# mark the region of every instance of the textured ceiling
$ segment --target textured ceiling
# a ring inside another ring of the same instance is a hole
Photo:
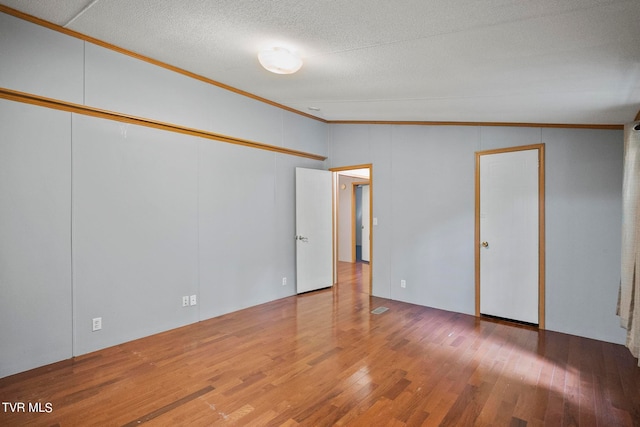
[[[640,0],[410,0],[386,1],[358,0],[276,1],[254,0],[30,0],[0,0],[4,5],[126,49],[327,120],[520,122],[535,123],[615,124],[631,122],[640,108]],[[295,75],[274,75],[260,68],[256,52],[275,43],[298,49],[305,62],[302,69]]]

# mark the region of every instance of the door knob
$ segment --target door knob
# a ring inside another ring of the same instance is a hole
[[[488,248],[489,245],[488,242],[485,241],[481,243],[482,247]]]

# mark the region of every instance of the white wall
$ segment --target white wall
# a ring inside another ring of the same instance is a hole
[[[475,151],[538,143],[546,143],[546,325],[548,329],[623,344],[625,335],[615,314],[619,280],[622,164],[622,131],[532,128],[365,125],[331,125],[329,133],[330,167],[338,167],[352,164],[373,163],[374,216],[378,218],[378,226],[373,227],[373,294],[379,296],[474,315],[474,185]],[[408,281],[405,290],[399,286],[401,279]]]
[[[9,88],[15,90],[80,104],[83,100],[83,42],[79,40],[18,19],[5,14],[0,13],[0,56],[1,60],[0,73],[0,87]]]
[[[71,213],[71,114],[8,101],[0,100],[0,343],[0,377],[14,372],[72,357]]]
[[[182,295],[197,294],[198,287],[198,142],[195,138],[83,116],[73,116],[73,270],[75,337],[75,353],[80,354],[193,322],[198,320],[197,310],[183,309],[179,303]],[[103,317],[103,331],[91,332],[90,322],[93,317]]]
[[[295,294],[295,270],[294,175],[296,167],[325,168],[323,162],[2,100],[0,104],[0,338],[0,377],[267,301]],[[327,156],[327,125],[259,102],[0,13],[0,27],[12,29],[0,42],[0,57],[11,58],[0,67],[0,86],[4,87],[261,142]],[[182,308],[182,295],[198,295],[198,306]],[[103,318],[103,330],[91,332],[91,318]],[[288,277],[287,286],[282,286],[282,277]]]

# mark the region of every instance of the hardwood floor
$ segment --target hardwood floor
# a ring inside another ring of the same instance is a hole
[[[0,399],[4,402],[41,402],[42,413],[11,412],[6,404],[0,411],[0,425],[87,426],[179,425],[306,426],[348,425],[353,426],[459,426],[480,425],[503,426],[640,426],[640,369],[626,348],[612,344],[378,298],[363,293],[358,276],[366,278],[368,265],[342,265],[341,283],[334,288],[279,300],[9,377],[0,379]],[[369,313],[379,305],[390,310],[378,315]]]

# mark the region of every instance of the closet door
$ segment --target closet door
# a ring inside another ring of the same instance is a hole
[[[479,313],[535,324],[539,324],[539,296],[540,282],[539,271],[540,261],[539,182],[539,149],[526,149],[501,152],[491,152],[479,153],[479,251]]]

